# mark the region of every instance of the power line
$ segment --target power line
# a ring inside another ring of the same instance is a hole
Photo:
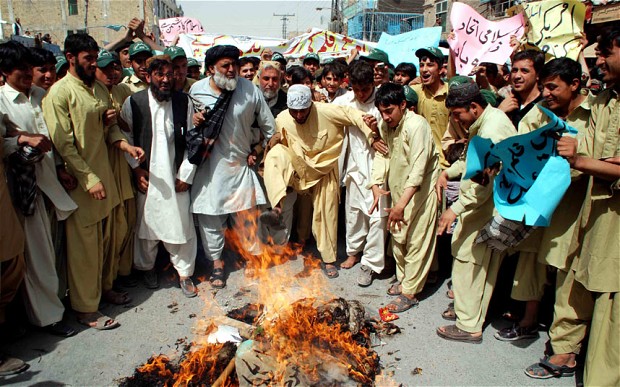
[[[296,16],[295,15],[294,13],[292,14],[278,14],[274,13],[273,16],[277,17],[281,17],[282,23],[282,38],[285,39],[287,38],[287,24],[289,19],[287,18],[292,17]]]

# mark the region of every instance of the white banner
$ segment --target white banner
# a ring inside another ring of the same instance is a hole
[[[182,47],[189,57],[202,61],[207,50],[215,45],[233,45],[239,48],[242,56],[259,56],[264,49],[269,48],[274,52],[278,52],[288,57],[299,58],[311,53],[317,53],[323,60],[330,57],[346,57],[352,49],[356,49],[361,55],[367,54],[377,44],[352,38],[332,32],[315,28],[309,32],[288,40],[268,38],[243,37],[239,36],[208,34],[181,34],[177,45]]]

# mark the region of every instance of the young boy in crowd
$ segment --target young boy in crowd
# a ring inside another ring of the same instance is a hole
[[[402,85],[408,85],[412,80],[416,78],[417,72],[415,65],[409,63],[403,62],[398,65],[394,70],[395,73],[393,81],[394,83]]]
[[[381,114],[382,120],[380,126],[381,137],[387,144],[389,153],[386,157],[377,152],[374,163],[371,182],[374,200],[370,213],[379,207],[379,202],[384,195],[391,195],[392,207],[386,209],[388,216],[387,224],[392,235],[393,252],[397,268],[397,279],[401,281],[401,286],[390,293],[399,296],[387,306],[388,310],[396,313],[403,312],[418,304],[416,296],[422,291],[435,254],[438,197],[434,193],[433,189],[439,175],[439,156],[433,141],[432,131],[427,121],[422,117],[407,110],[404,90],[402,86],[394,84],[385,84],[377,92],[375,103]]]

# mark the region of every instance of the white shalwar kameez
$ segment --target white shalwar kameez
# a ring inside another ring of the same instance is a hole
[[[57,294],[59,283],[56,267],[56,259],[51,230],[51,221],[47,212],[43,195],[47,197],[53,205],[58,219],[65,220],[78,207],[60,184],[57,177],[53,152],[47,152],[41,161],[35,165],[35,175],[37,186],[40,192],[35,201],[35,210],[32,215],[24,217],[23,223],[26,240],[25,258],[27,268],[24,281],[26,291],[25,303],[29,320],[33,325],[42,327],[61,321],[65,309]],[[6,84],[0,88],[0,110],[23,131],[33,134],[42,134],[49,138],[49,133],[42,113],[41,104],[46,91],[33,85],[28,96]],[[17,136],[4,141],[4,154],[8,155],[18,150]],[[6,133],[0,133],[4,137]]]
[[[348,256],[352,256],[362,253],[361,263],[377,273],[381,272],[385,265],[385,243],[387,232],[386,223],[388,214],[384,211],[387,206],[387,198],[382,196],[377,210],[370,215],[368,214],[374,200],[372,192],[367,187],[370,181],[375,150],[369,145],[368,141],[360,129],[354,126],[347,126],[345,143],[340,158],[343,172],[342,181],[346,188],[345,208],[346,224],[346,251]],[[350,91],[334,100],[333,104],[352,107],[372,115],[379,120],[380,114],[374,104],[376,89],[366,102],[356,100],[354,93]]]
[[[239,214],[268,203],[255,171],[247,165],[247,159],[258,136],[257,129],[251,126],[256,121],[264,138],[269,140],[275,132],[275,122],[261,91],[250,81],[239,77],[238,82],[225,115],[221,131],[210,155],[198,168],[192,189],[192,200],[191,211],[197,215],[203,246],[211,260],[220,260],[224,246],[224,232],[229,222],[243,221],[248,214]],[[193,84],[190,90],[190,95],[206,107],[213,108],[219,96],[210,86],[211,76]],[[254,255],[260,255],[261,249],[256,232],[240,235],[245,250]]]
[[[178,179],[192,185],[196,167],[188,161],[186,151],[180,168],[176,173],[172,101],[162,102],[157,101],[149,90],[149,104],[153,132],[149,170],[149,183],[146,195],[141,193],[137,194],[137,219],[136,240],[134,254],[134,266],[139,270],[149,270],[154,267],[157,254],[159,241],[163,242],[164,246],[170,255],[171,262],[181,277],[190,277],[194,271],[197,248],[197,240],[190,210],[190,191],[175,192],[175,180]],[[129,97],[123,105],[121,117],[132,130],[132,112]],[[189,102],[187,114],[188,127],[192,122],[193,108]],[[135,169],[137,162],[130,162]]]

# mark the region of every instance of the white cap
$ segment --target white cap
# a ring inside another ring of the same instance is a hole
[[[308,86],[297,84],[289,87],[287,94],[287,105],[289,109],[300,110],[306,109],[310,107],[312,103],[312,94],[311,90]]]

